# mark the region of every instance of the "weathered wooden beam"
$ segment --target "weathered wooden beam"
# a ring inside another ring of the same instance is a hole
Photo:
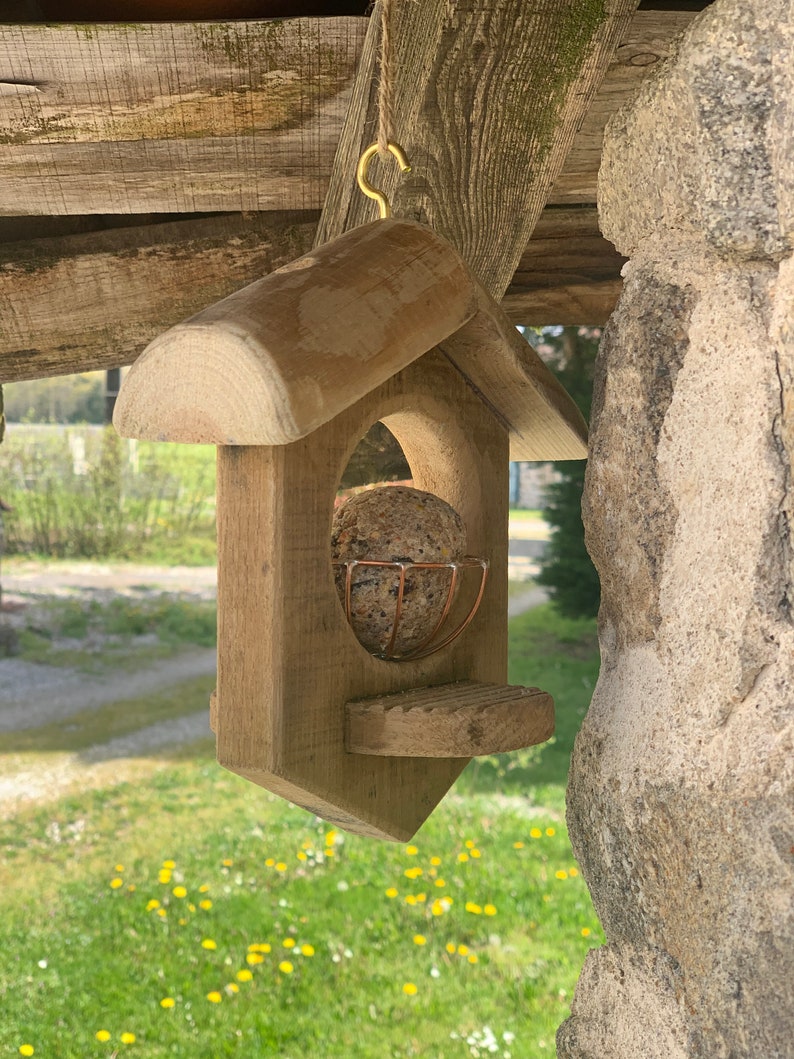
[[[318,215],[314,213],[230,215],[127,228],[0,245],[0,383],[130,364],[151,340],[172,325],[301,255],[311,246]]]
[[[659,66],[673,51],[675,42],[695,17],[696,11],[668,11],[640,10],[635,13],[621,36],[608,71],[577,132],[560,174],[554,183],[547,200],[551,204],[595,203],[597,179],[605,126],[609,117],[634,96],[645,78]]]
[[[0,214],[128,213],[308,209],[321,207],[368,19],[347,17],[215,23],[56,25],[0,25]]]
[[[319,212],[296,213],[232,214],[41,238],[39,225],[33,224],[40,237],[0,244],[0,381],[12,381],[130,364],[154,336],[307,251],[312,245]],[[595,209],[549,208],[543,212],[502,305],[514,322],[528,324],[598,324],[604,321],[619,293],[622,258],[599,233]]]
[[[396,76],[394,135],[407,152],[414,170],[397,181],[398,170],[391,160],[372,168],[372,182],[390,195],[395,215],[426,222],[454,244],[495,297],[502,298],[573,140],[632,16],[637,0],[606,0],[596,5],[585,0],[467,0],[452,5],[440,0],[398,5],[392,10]],[[380,30],[379,8],[375,8],[337,155],[318,237],[322,241],[373,217],[373,204],[361,196],[352,179],[358,157],[375,136],[377,52]]]
[[[538,326],[554,324],[571,325],[599,325],[605,323],[615,304],[622,288],[621,269],[626,260],[600,233],[596,208],[549,207],[544,210],[525,249],[502,304],[509,317],[516,323]]]

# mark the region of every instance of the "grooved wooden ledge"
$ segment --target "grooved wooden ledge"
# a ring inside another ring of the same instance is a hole
[[[535,688],[464,681],[450,684],[348,702],[346,706],[346,750],[351,753],[395,757],[457,758],[512,751],[546,741],[554,733],[554,704],[550,694]]]

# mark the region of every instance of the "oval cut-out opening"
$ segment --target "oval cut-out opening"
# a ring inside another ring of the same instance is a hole
[[[358,444],[341,479],[333,525],[331,548],[337,592],[346,619],[362,646],[377,658],[389,661],[408,661],[428,656],[447,645],[465,628],[479,605],[487,575],[488,562],[467,556],[467,531],[461,515],[436,493],[414,488],[411,468],[396,437],[383,423],[376,423]]]

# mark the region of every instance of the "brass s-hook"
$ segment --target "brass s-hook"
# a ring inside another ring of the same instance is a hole
[[[356,174],[358,184],[363,194],[377,202],[379,206],[381,219],[388,218],[391,213],[389,201],[383,192],[373,187],[367,180],[367,171],[371,160],[379,149],[378,144],[374,143],[365,150],[358,163]],[[401,147],[395,143],[389,142],[387,146],[388,151],[395,157],[403,173],[411,172],[411,166]]]

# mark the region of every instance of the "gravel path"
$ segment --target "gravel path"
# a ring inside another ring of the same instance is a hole
[[[97,708],[110,703],[151,694],[198,676],[211,675],[216,669],[216,653],[214,648],[192,650],[152,663],[145,669],[92,676],[67,669],[25,662],[13,658],[0,660],[0,732],[35,728],[85,709]]]

